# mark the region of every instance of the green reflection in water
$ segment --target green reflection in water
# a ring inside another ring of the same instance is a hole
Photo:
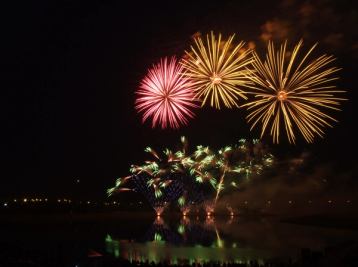
[[[352,237],[358,241],[358,235],[355,231],[338,229],[305,227],[300,225],[278,223],[276,219],[252,220],[245,220],[235,217],[228,220],[214,218],[217,220],[188,220],[189,217],[179,223],[166,224],[162,221],[157,221],[148,229],[145,241],[141,238],[137,240],[129,240],[117,239],[110,235],[104,236],[107,254],[138,262],[165,262],[169,264],[186,265],[192,263],[219,262],[223,263],[227,262],[243,264],[253,260],[260,265],[264,265],[266,260],[278,258],[282,259],[295,258],[302,247],[307,247],[318,251],[329,243],[335,244],[338,240],[344,241]]]
[[[214,261],[227,262],[243,262],[239,255],[243,253],[248,254],[253,253],[245,249],[233,248],[218,249],[217,244],[213,247],[206,247],[199,244],[191,245],[184,245],[177,246],[172,244],[154,240],[149,242],[140,243],[124,240],[117,241],[107,237],[106,240],[107,252],[113,255],[117,258],[121,257],[126,259],[131,262],[135,261],[144,262],[148,261],[150,262],[159,263],[165,261],[169,261],[170,264],[179,264],[185,262],[190,264],[197,263],[202,263]],[[119,254],[121,250],[122,255]]]
[[[171,238],[176,235],[169,228],[161,229],[162,225],[152,224],[155,230],[152,234],[152,241],[143,242],[131,240],[118,240],[114,239],[109,234],[105,237],[106,247],[106,251],[117,258],[121,257],[131,262],[153,262],[155,263],[166,262],[171,265],[206,263],[211,262],[235,262],[239,263],[245,262],[253,258],[257,258],[256,251],[246,247],[239,247],[235,241],[224,240],[225,236],[221,237],[218,229],[215,224],[200,223],[197,222],[190,224],[179,223],[177,231],[184,238],[178,243],[173,243],[167,238]],[[186,243],[187,238],[200,238],[203,234],[207,236],[202,240],[208,240],[203,243]],[[204,243],[211,239],[211,246]]]
[[[105,239],[106,247],[106,249],[107,253],[112,254],[117,258],[119,258],[120,254],[119,247],[119,241],[115,240],[113,240],[111,236],[108,233]]]
[[[216,244],[218,248],[222,248],[224,247],[224,243],[222,239],[221,239],[218,231],[216,227],[215,228],[215,232],[217,237]]]
[[[155,233],[154,237],[154,241],[163,241],[163,240],[162,236],[158,233]]]
[[[183,234],[185,233],[185,226],[182,224],[181,223],[178,227],[178,233]]]

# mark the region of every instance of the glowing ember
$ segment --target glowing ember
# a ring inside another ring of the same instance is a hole
[[[220,76],[214,73],[212,77],[210,77],[210,78],[212,82],[212,84],[217,84],[221,83],[222,79]]]
[[[282,90],[278,92],[277,96],[278,100],[283,101],[287,99],[287,93],[283,90]]]
[[[205,202],[204,203],[204,210],[206,211],[207,217],[210,217],[214,212],[215,202],[213,201],[207,201]]]
[[[156,213],[157,217],[160,217],[164,210],[164,207],[154,207],[154,209]]]
[[[185,206],[180,208],[183,216],[187,216],[187,215],[190,211],[190,206]]]

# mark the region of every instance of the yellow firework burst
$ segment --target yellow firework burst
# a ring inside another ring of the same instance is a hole
[[[213,32],[206,36],[206,42],[199,37],[194,38],[195,46],[191,46],[191,50],[186,52],[186,57],[182,62],[187,71],[186,75],[192,79],[194,84],[194,88],[197,98],[202,99],[202,107],[210,98],[210,106],[220,109],[221,101],[226,107],[231,108],[234,106],[238,107],[237,101],[240,97],[246,99],[245,92],[240,88],[248,83],[246,66],[250,64],[252,60],[251,54],[249,50],[244,48],[245,43],[241,42],[235,46],[232,45],[234,35],[230,36],[227,41],[222,40],[221,34],[216,38]]]
[[[340,101],[345,99],[337,97],[335,94],[345,92],[338,89],[329,83],[339,78],[332,76],[340,69],[327,66],[335,59],[331,56],[323,55],[307,63],[306,62],[309,56],[317,44],[312,47],[303,57],[301,61],[298,61],[298,53],[303,44],[302,39],[294,48],[292,53],[286,52],[286,42],[280,46],[280,50],[276,52],[272,41],[268,45],[268,52],[264,63],[257,54],[253,51],[253,69],[249,76],[250,80],[254,83],[252,92],[255,96],[254,100],[244,105],[251,112],[247,117],[248,122],[252,123],[251,130],[257,125],[261,123],[261,138],[265,133],[266,129],[270,127],[270,133],[273,138],[273,143],[279,143],[280,126],[283,122],[288,139],[290,143],[295,143],[295,130],[299,130],[307,142],[311,143],[316,135],[323,137],[323,128],[327,126],[332,127],[330,121],[337,121],[325,112],[327,110],[339,110]]]

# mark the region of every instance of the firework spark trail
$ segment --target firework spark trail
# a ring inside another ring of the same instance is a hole
[[[196,93],[197,98],[203,99],[202,106],[210,99],[210,105],[218,109],[222,103],[229,108],[238,107],[237,102],[239,98],[247,99],[245,92],[240,88],[249,82],[247,76],[248,72],[246,68],[252,61],[250,50],[244,48],[245,43],[241,41],[239,44],[233,47],[232,43],[235,35],[230,36],[227,41],[223,41],[220,33],[217,40],[212,31],[209,39],[209,35],[206,36],[206,44],[200,37],[194,38],[195,46],[191,46],[191,51],[186,51],[186,57],[183,58],[182,63],[187,72],[184,74],[193,81],[193,87]]]
[[[223,190],[223,185],[225,176],[228,169],[227,166],[225,166],[219,182],[216,190],[215,203],[216,204],[218,200],[220,192]]]
[[[166,207],[171,202],[177,201],[179,207],[185,214],[189,211],[191,207],[209,199],[213,210],[223,190],[230,185],[232,189],[236,190],[240,181],[249,179],[252,175],[261,174],[265,167],[271,166],[273,161],[273,157],[257,139],[251,141],[244,139],[240,139],[238,143],[232,146],[226,146],[217,151],[212,150],[207,146],[197,146],[195,151],[189,155],[187,152],[187,142],[185,137],[181,137],[182,148],[175,152],[167,148],[160,154],[148,146],[145,151],[153,156],[154,160],[146,160],[142,166],[132,165],[130,169],[132,175],[121,179],[117,179],[115,187],[108,190],[108,195],[127,190],[132,190],[143,194],[154,208]],[[123,187],[130,181],[134,182],[134,188]]]
[[[265,133],[267,128],[270,128],[270,133],[274,143],[279,143],[280,131],[282,120],[289,142],[294,144],[296,139],[295,132],[296,127],[307,142],[312,143],[316,135],[323,137],[323,128],[327,126],[332,127],[330,121],[337,122],[334,118],[325,113],[322,109],[339,110],[340,101],[347,99],[335,97],[336,94],[346,92],[338,89],[329,83],[339,78],[331,76],[340,70],[335,67],[326,67],[335,59],[331,56],[324,55],[306,64],[307,59],[317,45],[314,45],[304,56],[302,60],[298,62],[298,53],[303,44],[302,39],[295,47],[287,62],[286,42],[281,46],[279,51],[276,51],[272,42],[269,43],[268,50],[265,61],[262,61],[255,51],[253,54],[254,60],[252,64],[254,69],[250,74],[249,79],[255,84],[247,86],[253,90],[249,93],[255,94],[255,99],[245,105],[250,112],[246,119],[251,123],[251,130],[260,123],[261,125],[261,138]]]
[[[170,61],[165,58],[151,68],[146,76],[143,80],[137,92],[137,98],[135,102],[135,107],[138,112],[143,112],[143,122],[152,117],[152,126],[153,128],[160,124],[162,129],[170,127],[171,128],[177,128],[188,123],[188,118],[193,118],[194,114],[190,109],[198,107],[194,97],[195,95],[192,89],[192,84],[190,80],[184,76],[184,70],[182,65],[177,63],[176,57],[172,57]]]

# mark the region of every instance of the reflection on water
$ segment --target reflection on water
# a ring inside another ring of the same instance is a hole
[[[137,265],[136,259],[141,262],[191,263],[208,261],[219,262],[227,262],[246,263],[251,260],[257,263],[267,266],[283,266],[279,264],[272,265],[273,259],[277,262],[288,262],[290,257],[294,262],[302,262],[303,255],[323,255],[321,260],[335,263],[331,266],[343,266],[342,261],[350,257],[354,263],[358,261],[358,231],[329,228],[323,228],[282,223],[277,219],[271,218],[250,219],[236,216],[221,218],[211,216],[204,218],[189,217],[165,219],[159,217],[155,220],[150,216],[139,214],[126,214],[122,213],[114,214],[95,213],[75,215],[72,219],[61,214],[56,217],[52,215],[34,216],[25,219],[21,214],[11,220],[6,221],[4,216],[0,223],[0,234],[2,238],[0,242],[0,266],[15,266],[19,262],[32,262],[32,266],[72,267],[76,266],[127,266],[125,259],[135,262],[132,266]],[[314,253],[310,253],[307,249],[311,249]],[[285,266],[294,266],[287,263]]]
[[[119,258],[123,258],[131,261],[177,264],[183,262],[190,264],[200,262],[229,262],[242,263],[254,260],[262,265],[266,260],[277,258],[284,260],[294,259],[298,257],[301,249],[306,248],[318,251],[322,251],[329,246],[334,246],[351,239],[357,240],[358,233],[354,231],[333,229],[327,229],[279,223],[272,220],[264,219],[256,221],[246,221],[233,216],[227,220],[214,218],[209,216],[204,219],[183,217],[181,220],[165,222],[163,218],[158,217],[149,228],[144,235],[135,239],[124,239],[108,234],[105,239],[107,253]]]

